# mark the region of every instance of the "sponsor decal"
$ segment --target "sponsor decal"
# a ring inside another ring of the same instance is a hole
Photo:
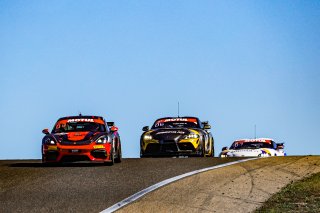
[[[246,140],[242,140],[242,142],[264,142],[271,143],[271,140],[261,139],[244,139]]]
[[[48,150],[54,150],[54,151],[58,150],[57,146],[48,146]]]
[[[197,124],[197,120],[193,118],[170,118],[168,119],[162,119],[158,121],[157,122],[157,123],[172,122],[192,122],[196,124]]]
[[[183,131],[163,131],[165,132],[160,132],[156,133],[156,135],[167,134],[185,134],[185,132]]]
[[[174,118],[170,119],[165,119],[164,122],[168,122],[181,121],[188,121],[188,119],[186,118]]]
[[[60,136],[67,135],[69,134],[67,133],[55,133],[54,135]],[[60,125],[57,125],[58,127],[55,128],[59,128],[59,126]]]
[[[232,152],[260,152],[260,149],[241,149],[239,150],[232,150]]]
[[[271,153],[269,149],[265,148],[261,149],[266,152],[266,153],[271,155]]]
[[[98,149],[105,148],[104,145],[94,145],[94,149]]]
[[[94,122],[94,119],[86,118],[78,118],[80,119],[76,118],[78,119],[68,119],[67,123],[68,122],[69,123],[84,122]]]

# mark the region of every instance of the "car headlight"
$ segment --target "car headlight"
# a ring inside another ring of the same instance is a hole
[[[98,138],[98,140],[96,140],[96,144],[104,144],[108,142],[108,141],[107,137],[103,136],[103,137]]]
[[[192,133],[190,134],[185,136],[185,139],[190,139],[199,138],[199,135],[194,133]]]
[[[152,136],[149,134],[145,134],[143,137],[144,140],[152,140]]]
[[[57,143],[52,139],[54,138],[49,138],[49,137],[44,140],[44,141],[46,145],[54,145]]]

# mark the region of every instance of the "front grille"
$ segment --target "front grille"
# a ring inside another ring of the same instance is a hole
[[[84,155],[66,155],[68,156],[64,156],[61,160],[61,161],[65,162],[69,162],[84,161],[90,161],[90,158],[88,156]]]
[[[193,143],[179,143],[178,145],[180,150],[188,150],[195,151],[195,147],[191,144]]]
[[[100,158],[104,159],[107,158],[107,154],[105,150],[93,150],[91,153],[91,155],[95,158]]]
[[[177,152],[178,150],[177,146],[175,142],[174,143],[170,143],[166,142],[167,143],[163,143],[161,146],[161,151],[164,152]]]
[[[145,152],[148,153],[158,153],[173,152],[177,152],[178,150],[178,148],[175,142],[176,141],[161,141],[161,143],[159,144],[153,144],[153,143],[148,145]]]
[[[163,144],[175,144],[175,140],[163,140]]]

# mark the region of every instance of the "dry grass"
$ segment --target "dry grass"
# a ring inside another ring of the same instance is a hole
[[[278,193],[271,197],[260,209],[256,210],[257,213],[266,212],[305,212],[316,213],[320,212],[320,173],[316,173],[310,177],[304,179],[300,181],[290,184],[284,188]]]

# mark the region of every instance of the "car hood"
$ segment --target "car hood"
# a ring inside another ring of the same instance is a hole
[[[228,156],[231,157],[257,157],[259,155],[264,153],[265,152],[261,149],[241,149],[235,150],[229,149],[231,150],[227,150],[223,152],[223,154]]]
[[[156,129],[151,131],[153,132],[150,132],[150,135],[154,138],[158,140],[175,140],[186,135],[190,134],[191,132],[189,129],[185,128],[165,128],[161,129]]]
[[[52,135],[59,141],[68,141],[72,142],[81,141],[85,141],[90,140],[98,134],[98,132],[82,131],[84,132],[74,132],[60,133],[56,133]]]

